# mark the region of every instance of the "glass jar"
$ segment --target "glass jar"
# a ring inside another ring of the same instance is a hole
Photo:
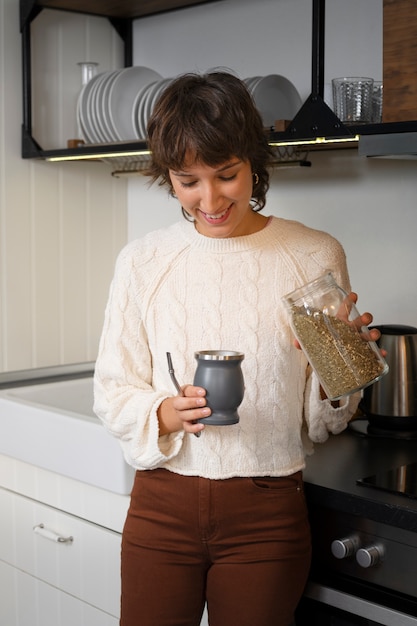
[[[286,295],[283,300],[290,314],[291,326],[310,364],[316,373],[328,398],[335,400],[365,388],[378,380],[388,372],[388,366],[381,354],[376,343],[369,340],[369,328],[360,324],[360,315],[356,307],[347,294],[336,282],[331,272],[326,274]]]

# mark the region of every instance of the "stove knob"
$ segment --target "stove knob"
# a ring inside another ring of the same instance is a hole
[[[338,559],[344,559],[349,557],[353,555],[356,551],[359,545],[359,541],[358,537],[354,536],[350,536],[343,538],[334,540],[331,545],[331,551],[334,557]]]
[[[357,562],[361,567],[366,568],[372,567],[378,564],[382,560],[384,555],[384,551],[383,546],[379,545],[371,545],[367,547],[359,549],[356,553],[356,558]]]

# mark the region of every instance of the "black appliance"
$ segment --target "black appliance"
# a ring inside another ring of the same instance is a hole
[[[386,492],[405,496],[413,499],[417,499],[417,462],[413,462],[391,469],[382,471],[370,476],[358,479],[357,484],[381,490]]]
[[[311,517],[313,537],[313,563],[311,577],[296,615],[296,626],[417,626],[417,533],[379,523],[372,520],[331,510],[316,509]]]
[[[360,436],[349,430],[334,437],[318,448],[308,462],[305,472],[306,492],[312,530],[313,558],[310,578],[296,614],[296,626],[417,626],[417,443],[414,439],[396,440],[389,437],[371,437],[367,434]]]
[[[367,415],[363,415],[356,418],[349,423],[349,430],[360,436],[375,438],[384,438],[402,440],[417,440],[417,428],[412,428],[402,427],[398,428],[388,427],[378,421],[370,419]],[[417,418],[413,420],[417,423]]]

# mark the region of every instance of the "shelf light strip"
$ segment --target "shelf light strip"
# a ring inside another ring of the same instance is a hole
[[[91,153],[72,155],[51,156],[46,158],[46,160],[51,162],[68,161],[89,160],[109,158],[136,157],[135,156],[143,157],[151,155],[149,150],[134,150],[132,151],[97,153]],[[357,142],[359,141],[359,135],[349,137],[335,138],[317,137],[310,140],[296,140],[270,141],[269,145],[273,147],[298,146],[319,145],[325,144]]]
[[[151,155],[149,150],[134,150],[132,151],[117,152],[95,153],[90,153],[74,155],[70,155],[54,156],[46,157],[46,160],[52,162],[64,161],[87,160],[111,158],[133,157],[138,156],[142,157]]]
[[[272,141],[269,142],[269,145],[273,147],[296,146],[318,145],[327,144],[338,143],[342,143],[359,142],[359,134],[354,136],[334,138],[319,137],[309,140],[294,140]]]

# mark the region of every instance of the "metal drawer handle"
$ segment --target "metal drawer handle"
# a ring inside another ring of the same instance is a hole
[[[52,541],[60,543],[69,543],[73,542],[73,536],[62,536],[52,530],[45,528],[44,524],[42,523],[33,527],[33,531],[38,534]]]

